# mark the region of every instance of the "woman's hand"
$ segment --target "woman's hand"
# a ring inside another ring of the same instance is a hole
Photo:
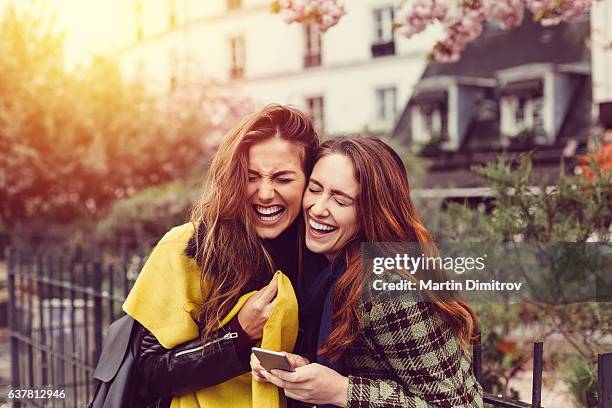
[[[277,293],[278,285],[277,276],[273,276],[271,282],[249,298],[238,313],[238,322],[247,335],[253,340],[261,339],[263,334],[263,328],[273,310],[275,297]]]
[[[252,352],[250,362],[253,377],[256,381],[265,383],[270,382],[263,376],[262,372],[267,372],[267,370],[262,367],[257,357]],[[295,369],[309,364],[309,360],[299,355],[283,352],[288,359],[293,369]]]
[[[265,379],[281,388],[283,388],[287,397],[313,404],[332,404],[342,407],[346,407],[348,403],[348,378],[325,366],[315,363],[296,368],[296,372],[289,372],[281,370],[274,370],[270,373],[266,371],[260,373]]]

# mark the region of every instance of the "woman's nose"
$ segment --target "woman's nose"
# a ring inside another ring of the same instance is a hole
[[[315,216],[322,217],[326,217],[329,215],[329,211],[327,209],[327,199],[321,195],[322,196],[318,197],[310,209],[310,212]]]
[[[274,189],[273,184],[264,180],[260,184],[258,190],[258,198],[262,201],[269,201],[273,199],[274,197]]]

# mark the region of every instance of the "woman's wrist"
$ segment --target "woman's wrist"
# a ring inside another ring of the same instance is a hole
[[[337,397],[334,405],[341,407],[348,407],[348,392],[349,378],[341,375],[339,375],[340,379],[338,382],[338,388],[336,393]]]
[[[237,350],[239,351],[247,349],[250,356],[250,348],[254,345],[255,341],[245,332],[236,315],[229,323],[229,330],[238,334],[234,341],[234,344]]]

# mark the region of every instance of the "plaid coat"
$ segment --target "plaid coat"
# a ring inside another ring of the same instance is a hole
[[[483,392],[473,373],[470,361],[462,351],[449,328],[435,313],[433,304],[399,297],[370,299],[362,303],[363,311],[362,332],[342,357],[342,363],[349,374],[348,406],[352,408],[378,408],[389,407],[420,408],[483,407]]]

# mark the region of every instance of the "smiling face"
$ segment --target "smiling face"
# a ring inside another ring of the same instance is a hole
[[[305,187],[305,176],[302,167],[302,160],[303,146],[275,137],[253,144],[248,151],[248,178],[247,197],[257,234],[260,238],[269,239],[275,238],[288,228],[299,214],[303,192]]]
[[[360,227],[357,217],[357,199],[359,192],[359,185],[354,176],[353,165],[349,158],[343,155],[334,153],[324,156],[316,162],[303,199],[303,208],[306,225],[306,245],[312,252],[325,254],[328,259],[333,260],[347,243],[351,239],[358,233]]]

